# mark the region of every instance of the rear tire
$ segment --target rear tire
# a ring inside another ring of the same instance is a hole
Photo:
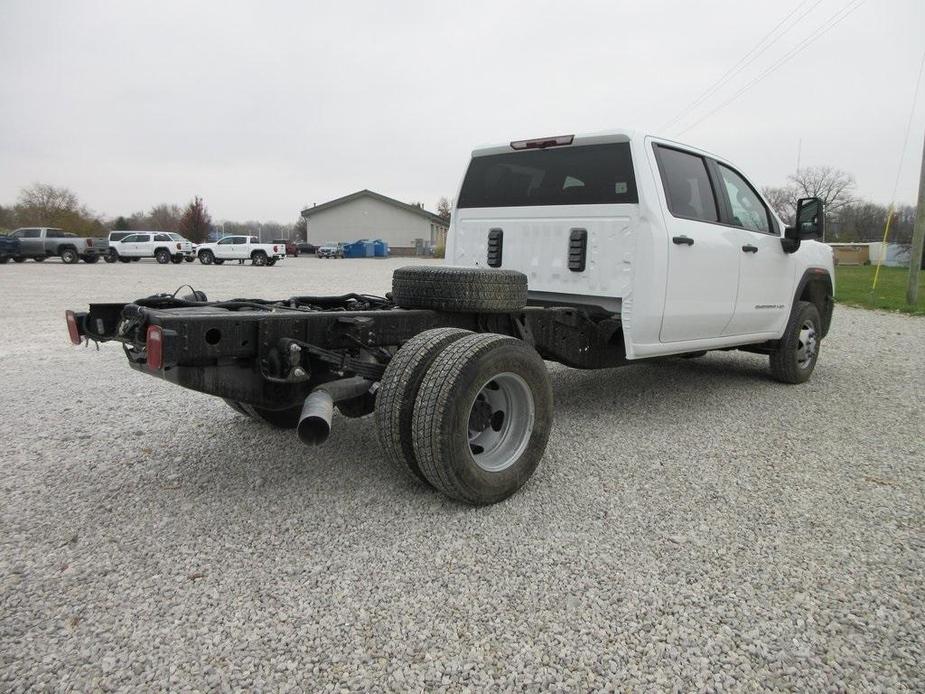
[[[816,305],[810,302],[800,301],[794,308],[784,334],[777,349],[770,354],[770,367],[773,378],[783,383],[796,384],[806,382],[811,376],[818,358],[822,332],[820,315]]]
[[[544,362],[536,351],[521,340],[496,334],[484,333],[464,337],[446,347],[426,373],[418,393],[414,409],[413,430],[414,452],[423,474],[432,485],[450,497],[475,505],[497,503],[518,491],[532,475],[544,454],[552,424],[553,396]]]
[[[407,266],[395,270],[393,274],[392,293],[395,304],[405,308],[421,308],[457,312],[507,313],[520,311],[527,303],[527,276],[519,271],[447,266]]]
[[[176,255],[171,257],[171,263],[174,264],[181,264],[183,261],[183,256],[181,255]]]
[[[95,255],[86,255],[81,257],[84,262],[90,264],[94,264],[98,262],[101,256]]]
[[[76,251],[76,250],[67,248],[61,251],[59,255],[63,263],[68,264],[76,264],[80,259]]]
[[[269,258],[266,263],[267,266],[274,266],[277,262],[277,258]]]
[[[193,255],[188,255],[184,258],[186,262],[194,262],[195,258]]]
[[[168,250],[160,249],[155,253],[155,260],[160,264],[168,264],[171,260],[171,256]]]
[[[389,460],[394,467],[412,479],[429,484],[416,459],[412,438],[415,401],[422,382],[430,366],[446,346],[470,334],[470,331],[454,328],[439,328],[425,331],[417,335],[403,345],[389,363],[382,378],[376,398],[375,419],[379,441]]]
[[[263,266],[267,265],[268,258],[266,254],[262,251],[255,251],[251,257],[253,266]]]

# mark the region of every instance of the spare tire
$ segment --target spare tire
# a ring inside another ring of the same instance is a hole
[[[398,306],[406,308],[420,308],[459,312],[509,313],[521,310],[527,303],[527,276],[519,271],[449,266],[406,266],[393,271],[392,298]]]

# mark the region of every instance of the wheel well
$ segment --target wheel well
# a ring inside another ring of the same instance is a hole
[[[252,258],[258,255],[262,255],[266,256],[267,255],[265,251],[261,249],[259,249],[252,251],[251,256],[251,258]]]
[[[58,247],[58,254],[59,254],[66,250],[71,250],[75,252],[77,252],[77,250],[75,246],[68,244],[70,245],[62,245]]]
[[[824,337],[828,332],[831,320],[834,303],[831,280],[827,275],[824,277],[816,277],[808,280],[803,287],[797,300],[810,302],[816,305],[822,320],[822,336]]]
[[[161,251],[166,251],[169,255],[170,253],[170,252],[169,248],[163,247],[159,247],[155,249],[154,253],[156,254]]]

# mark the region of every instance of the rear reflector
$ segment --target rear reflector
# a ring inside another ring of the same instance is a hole
[[[72,344],[77,345],[81,345],[81,338],[75,314],[72,310],[66,310],[66,316],[69,338]]]
[[[575,135],[565,135],[563,136],[549,137],[529,140],[515,141],[510,143],[511,148],[515,150],[532,149],[544,149],[549,147],[571,145]]]
[[[163,336],[162,327],[155,325],[150,325],[147,329],[146,336],[147,365],[149,369],[157,370],[163,367]]]

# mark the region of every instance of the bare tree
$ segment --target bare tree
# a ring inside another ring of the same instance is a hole
[[[201,198],[197,196],[189,204],[184,212],[179,224],[179,232],[186,238],[195,243],[202,243],[207,240],[211,227],[211,219],[205,206]]]
[[[81,204],[76,194],[69,189],[41,183],[36,183],[21,190],[15,209],[16,222],[20,225],[29,225],[59,227],[86,236],[102,233],[104,229],[101,221],[89,210]]]
[[[144,222],[149,230],[154,230],[171,231],[175,232],[180,229],[181,219],[184,213],[179,206],[172,204],[160,204],[151,208]]]
[[[762,188],[761,192],[772,208],[783,221],[788,225],[793,223],[795,212],[797,196],[796,188],[792,185],[781,187],[771,187],[767,186]]]
[[[449,221],[451,216],[451,206],[449,200],[444,196],[439,199],[437,206],[437,215],[445,220]]]
[[[852,174],[827,166],[813,166],[799,169],[796,173],[788,177],[794,187],[798,197],[817,197],[822,199],[827,214],[837,215],[837,211],[854,200],[853,194],[855,186],[855,180]]]
[[[300,216],[293,227],[293,240],[300,241],[307,241],[307,218]]]

